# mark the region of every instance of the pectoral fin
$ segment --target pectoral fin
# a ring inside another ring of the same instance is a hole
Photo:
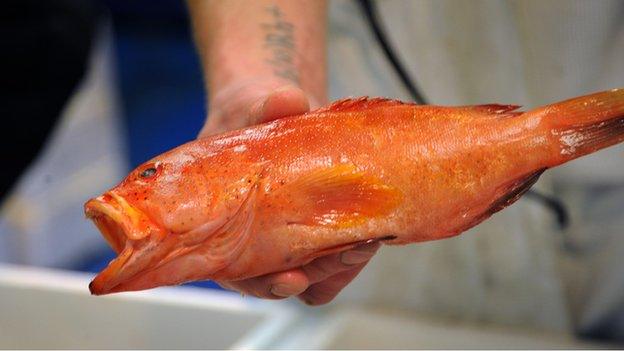
[[[286,186],[282,190],[282,195],[288,197],[288,202],[293,203],[290,224],[320,225],[327,226],[348,227],[359,224],[367,219],[384,215],[396,208],[401,198],[401,191],[377,178],[358,170],[353,164],[340,164],[332,167],[312,171]]]

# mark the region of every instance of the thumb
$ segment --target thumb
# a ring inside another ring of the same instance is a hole
[[[297,115],[305,113],[309,111],[310,105],[306,94],[298,87],[287,85],[274,90],[263,99],[261,99],[251,107],[249,115],[251,123],[262,123],[289,116]]]

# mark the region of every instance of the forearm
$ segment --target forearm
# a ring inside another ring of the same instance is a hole
[[[204,71],[205,79],[210,101],[214,100],[220,91],[249,80],[261,80],[277,87],[289,84],[299,86],[316,104],[324,104],[326,97],[326,2],[321,0],[272,0],[266,1],[224,0],[188,0],[193,24],[193,30]]]

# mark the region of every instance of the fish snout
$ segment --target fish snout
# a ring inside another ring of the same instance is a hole
[[[94,222],[105,238],[117,253],[121,252],[125,246],[127,240],[136,241],[143,239],[149,236],[161,236],[165,232],[157,225],[144,213],[130,204],[122,197],[111,191],[103,195],[88,201],[85,205],[85,213],[87,217],[94,221]]]
[[[116,286],[129,279],[138,272],[149,262],[143,254],[136,254],[145,251],[144,247],[152,247],[164,237],[166,232],[163,228],[152,221],[145,213],[133,206],[121,196],[111,191],[88,201],[85,205],[85,215],[94,222],[104,237],[118,255],[103,271],[96,276],[89,286],[91,293],[95,295],[100,295],[112,292]]]

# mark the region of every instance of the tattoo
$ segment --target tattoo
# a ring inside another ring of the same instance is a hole
[[[271,18],[271,23],[265,23],[261,24],[263,30],[265,35],[264,40],[264,47],[270,51],[270,58],[265,61],[272,67],[274,75],[290,80],[299,85],[299,76],[294,62],[294,58],[296,53],[294,39],[294,25],[286,20],[282,11],[277,5],[266,6],[265,9]]]

